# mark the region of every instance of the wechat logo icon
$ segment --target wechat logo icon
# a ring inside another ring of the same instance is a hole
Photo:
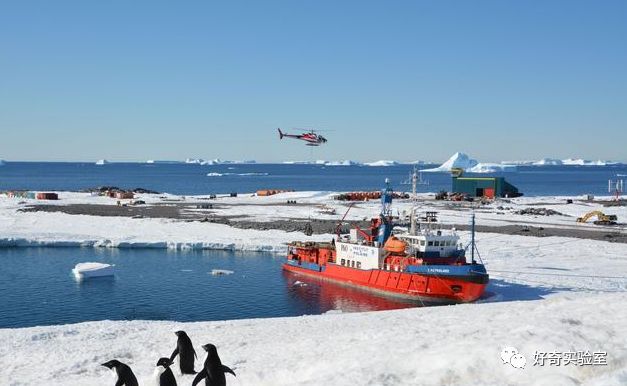
[[[525,356],[519,353],[515,347],[508,346],[508,347],[503,348],[500,355],[502,360],[503,364],[510,364],[512,367],[522,369],[526,366],[526,360]]]

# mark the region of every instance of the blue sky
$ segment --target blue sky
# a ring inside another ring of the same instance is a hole
[[[0,160],[118,160],[181,159],[193,157],[273,161],[289,159],[442,160],[461,150],[483,161],[569,156],[627,161],[627,1],[295,1],[181,1],[14,1],[0,2]],[[327,129],[328,145],[312,150],[298,143],[278,140],[275,128],[310,127]]]

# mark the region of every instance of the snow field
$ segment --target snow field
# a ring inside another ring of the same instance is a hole
[[[622,385],[627,377],[627,332],[624,328],[626,293],[578,296],[567,294],[542,301],[524,301],[435,307],[348,314],[333,314],[287,318],[189,323],[137,321],[127,322],[102,321],[70,325],[0,330],[0,379],[8,380],[8,385],[109,385],[113,383],[109,370],[99,365],[109,359],[116,358],[130,365],[142,384],[152,384],[155,360],[172,352],[176,339],[174,329],[186,329],[198,352],[200,345],[210,342],[216,344],[223,363],[236,370],[237,378],[227,378],[230,385],[575,385]],[[607,351],[608,366],[533,366],[533,353],[537,351]],[[501,362],[500,351],[504,346],[514,346],[527,358],[525,369],[517,369]],[[175,371],[179,384],[191,383],[192,376],[182,376]]]

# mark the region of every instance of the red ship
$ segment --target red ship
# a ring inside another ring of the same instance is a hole
[[[286,271],[313,276],[389,295],[412,299],[425,303],[461,303],[476,301],[484,292],[489,280],[485,266],[475,260],[474,227],[474,214],[472,218],[472,240],[469,246],[472,255],[469,262],[466,258],[466,249],[459,242],[459,237],[454,230],[446,231],[436,226],[435,212],[428,212],[421,223],[415,221],[413,209],[409,232],[392,236],[393,227],[391,214],[392,192],[388,182],[387,188],[381,192],[382,208],[379,218],[372,218],[368,231],[356,227],[347,235],[337,235],[332,242],[293,242],[288,245],[287,259],[283,266]]]

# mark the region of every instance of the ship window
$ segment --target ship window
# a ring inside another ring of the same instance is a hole
[[[436,247],[440,246],[440,242],[438,241],[434,241],[434,246]]]
[[[341,259],[341,265],[344,266],[345,264],[345,259]]]
[[[351,261],[351,267],[354,268],[355,266],[355,261]]]
[[[361,262],[357,262],[357,268],[361,268]]]
[[[425,240],[421,240],[420,242],[420,246],[425,246]]]
[[[428,246],[433,246],[433,241],[429,241],[428,244]]]

